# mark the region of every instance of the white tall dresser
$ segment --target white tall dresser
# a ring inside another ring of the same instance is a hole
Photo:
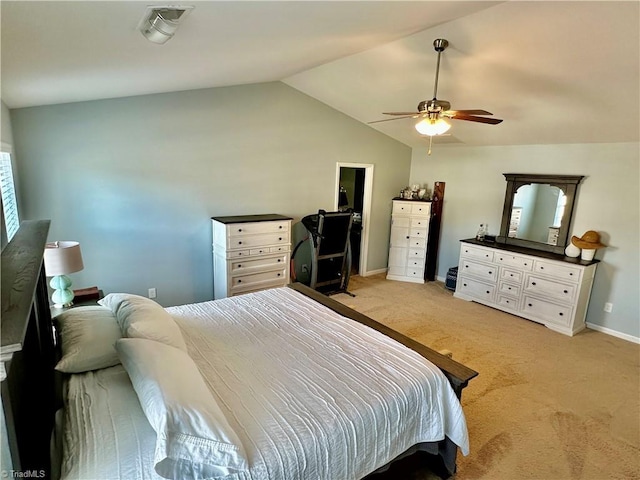
[[[291,247],[291,226],[292,218],[275,214],[212,217],[213,246],[214,298],[218,299],[265,289],[286,286],[290,281],[289,271]]]
[[[424,278],[431,209],[431,203],[427,201],[403,200],[393,199],[390,242],[388,262],[387,279],[419,283],[424,283]]]

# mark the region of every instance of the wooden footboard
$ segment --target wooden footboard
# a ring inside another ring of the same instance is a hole
[[[386,326],[350,308],[303,284],[296,283],[289,285],[289,287],[309,297],[333,310],[339,314],[371,327],[415,351],[434,364],[442,371],[449,381],[460,400],[462,392],[470,380],[477,376],[477,372],[454,360]]]

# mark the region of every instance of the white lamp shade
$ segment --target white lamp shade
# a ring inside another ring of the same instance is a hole
[[[424,118],[415,125],[416,130],[421,134],[425,135],[432,136],[440,135],[448,131],[451,125],[443,119],[436,119]]]
[[[44,261],[46,276],[51,277],[60,275],[64,275],[80,271],[84,268],[82,256],[79,243],[74,241],[57,241],[46,245],[44,256]]]

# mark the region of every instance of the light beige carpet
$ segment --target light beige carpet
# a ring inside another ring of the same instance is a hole
[[[383,275],[368,277],[352,277],[349,289],[356,297],[338,293],[333,298],[437,350],[452,350],[454,358],[480,373],[464,391],[462,401],[470,434],[471,452],[466,458],[459,454],[456,480],[477,479],[507,480],[514,479],[640,479],[640,345],[587,329],[572,338],[555,332],[541,325],[478,304],[457,299],[439,282],[429,282],[423,285],[385,280]]]

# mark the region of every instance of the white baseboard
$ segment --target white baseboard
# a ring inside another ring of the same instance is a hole
[[[375,275],[383,273],[386,273],[387,269],[385,268],[381,268],[383,269],[372,270],[365,272],[360,272],[359,275],[363,277],[366,277]]]
[[[640,337],[635,337],[631,335],[620,332],[595,324],[587,322],[586,325],[589,328],[624,340],[629,341],[633,343],[640,344]]]

